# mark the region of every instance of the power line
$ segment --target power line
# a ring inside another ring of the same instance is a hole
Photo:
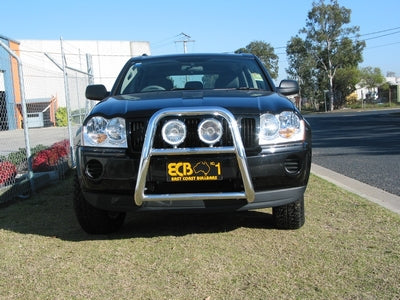
[[[182,34],[177,34],[179,35],[176,35],[169,37],[157,42],[153,42],[152,44],[156,46],[158,46],[160,44],[165,44],[166,42],[169,43],[171,42],[171,40],[175,39],[181,35]]]
[[[397,30],[397,31],[381,35],[369,38],[363,39],[363,41],[365,41],[379,38],[396,34],[400,33],[400,27],[393,27],[395,28],[386,29],[374,32],[372,32],[355,36],[351,37],[353,39],[358,38],[363,36],[367,36],[371,35],[378,34],[395,30]],[[387,46],[395,44],[399,44],[396,42],[394,43],[393,43],[382,45],[372,47],[374,48],[380,47]],[[286,49],[286,46],[281,46],[279,47],[274,47],[274,49]],[[287,53],[279,53],[276,55],[282,55]],[[371,46],[366,48],[370,48],[371,50]]]
[[[378,34],[385,32],[391,31],[395,30],[400,29],[400,27],[394,27],[396,28],[392,28],[378,31],[370,33],[362,34],[359,36],[364,36]]]
[[[394,32],[378,36],[365,39],[363,40],[365,41],[379,38],[395,34],[400,33],[400,29],[399,31]]]
[[[380,45],[375,46],[371,47],[366,47],[369,49],[379,48],[382,47],[389,46],[397,44],[400,44],[400,42],[394,42],[392,43],[391,43]]]

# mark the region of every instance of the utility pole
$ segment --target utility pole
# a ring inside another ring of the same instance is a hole
[[[187,43],[190,42],[196,42],[193,40],[191,40],[191,36],[188,35],[182,32],[179,36],[183,37],[181,38],[183,39],[179,41],[175,41],[175,43],[183,43],[183,47],[184,53],[187,53]]]

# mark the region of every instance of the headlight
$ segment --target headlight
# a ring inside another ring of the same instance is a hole
[[[223,128],[221,122],[215,119],[211,118],[212,119],[206,119],[201,122],[198,127],[198,134],[201,141],[210,145],[214,145],[216,143],[221,139],[223,132]]]
[[[264,145],[298,141],[304,140],[304,121],[299,118],[294,112],[285,111],[281,113],[276,115],[268,113],[261,115],[260,119],[260,123],[259,144]]]
[[[170,120],[163,125],[162,130],[162,136],[164,141],[169,144],[173,146],[177,146],[183,142],[185,140],[186,136],[186,127],[184,123],[182,121],[174,119],[175,120]]]
[[[121,118],[114,118],[109,121],[109,122],[106,128],[107,135],[110,139],[111,144],[112,143],[119,143],[126,140],[126,135],[125,120]]]
[[[261,140],[262,139],[267,140],[271,140],[277,137],[279,130],[279,122],[278,118],[274,117],[276,116],[268,113],[260,116],[260,142]]]
[[[121,148],[127,148],[126,129],[125,119],[117,117],[110,120],[99,116],[90,118],[83,128],[83,144],[86,146],[106,147]]]

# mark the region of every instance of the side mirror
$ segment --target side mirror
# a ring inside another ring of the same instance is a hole
[[[110,95],[110,94],[106,89],[104,85],[100,84],[94,84],[96,85],[91,85],[87,86],[85,94],[86,98],[92,100],[102,100]]]
[[[277,88],[277,92],[278,92],[284,95],[290,95],[297,94],[299,91],[299,86],[297,81],[293,80],[282,80],[280,83],[279,87]]]

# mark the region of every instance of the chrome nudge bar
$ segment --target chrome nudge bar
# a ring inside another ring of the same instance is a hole
[[[248,169],[246,156],[240,133],[234,116],[227,110],[221,107],[183,107],[179,108],[168,108],[162,109],[156,112],[149,121],[142,150],[136,184],[134,199],[136,205],[140,206],[143,202],[150,201],[166,201],[189,200],[215,200],[238,199],[246,199],[249,203],[254,201],[255,193]],[[240,192],[202,193],[149,194],[145,194],[147,176],[151,157],[156,156],[191,155],[196,154],[211,154],[213,153],[217,154],[228,153],[235,153],[243,182],[244,191]],[[153,147],[157,126],[160,120],[166,117],[173,116],[196,116],[199,115],[212,115],[221,117],[226,120],[232,136],[234,146],[212,147],[179,148],[157,149]]]

